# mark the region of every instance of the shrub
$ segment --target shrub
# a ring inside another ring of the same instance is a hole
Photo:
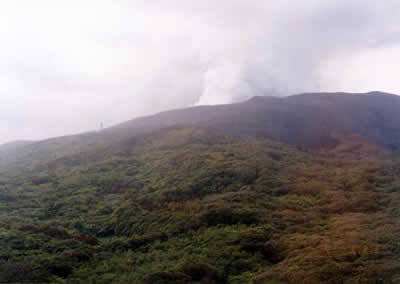
[[[159,271],[161,272],[156,272],[152,273],[146,277],[145,278],[143,282],[145,284],[182,284],[187,283],[191,280],[190,276],[178,271]]]
[[[0,265],[0,283],[20,283],[31,282],[29,283],[36,282],[44,282],[46,278],[45,272],[42,271],[35,268],[32,264],[28,263],[9,263]]]
[[[224,225],[245,224],[249,225],[253,224],[257,224],[259,220],[255,212],[243,209],[239,209],[235,210],[231,208],[218,208],[216,209],[212,209],[203,214],[201,217],[201,221],[209,226]]]
[[[192,281],[197,281],[195,282],[201,281],[201,283],[221,283],[225,282],[225,280],[218,272],[215,268],[209,265],[202,263],[186,263],[179,268],[179,270],[190,277]]]

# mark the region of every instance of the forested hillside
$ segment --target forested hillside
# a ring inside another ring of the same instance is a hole
[[[384,152],[376,152],[360,160],[358,156],[362,147],[343,150],[341,158],[335,158],[338,153],[301,151],[291,146],[267,140],[227,136],[201,128],[173,128],[130,139],[104,151],[44,162],[25,172],[1,175],[1,237],[1,282],[10,282],[127,283],[242,283],[253,281],[257,283],[294,283],[301,279],[310,283],[362,283],[366,281],[392,280],[399,268],[398,262],[400,227],[396,219],[400,213],[398,206],[400,199],[398,173],[400,165]]]
[[[324,144],[318,135],[307,134],[316,124],[304,132],[308,140],[314,138],[318,143],[289,143],[287,139],[269,139],[269,124],[258,120],[252,125],[264,126],[265,132],[253,132],[251,125],[255,109],[261,107],[267,111],[269,102],[284,99],[256,98],[245,103],[231,106],[248,109],[240,116],[249,122],[223,131],[230,119],[219,117],[211,128],[212,117],[205,123],[189,123],[154,127],[152,131],[133,130],[134,121],[102,132],[57,138],[39,142],[21,142],[0,148],[0,283],[32,282],[43,283],[254,283],[397,283],[400,279],[400,155],[396,151],[396,124],[397,114],[377,112],[373,117],[383,117],[380,124],[364,123],[362,111],[344,116],[349,122],[339,132],[338,121],[331,121],[321,133],[328,133],[335,143]],[[291,97],[291,102],[307,99],[305,108],[342,99],[341,95],[325,96],[310,94]],[[309,125],[306,118],[298,123],[289,137],[303,131],[302,125]],[[281,121],[291,122],[281,113]],[[359,108],[365,110],[373,107],[364,105]],[[311,114],[298,112],[299,116]],[[375,111],[383,106],[375,105]]]

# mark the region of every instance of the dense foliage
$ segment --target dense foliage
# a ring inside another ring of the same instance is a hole
[[[225,136],[211,130],[181,127],[162,130],[148,135],[132,138],[97,149],[44,156],[40,163],[28,164],[20,168],[2,167],[0,177],[0,282],[105,283],[364,283],[393,283],[400,278],[400,242],[400,224],[397,219],[400,215],[400,158],[366,144],[344,141],[342,147],[335,150],[313,152],[266,140]]]

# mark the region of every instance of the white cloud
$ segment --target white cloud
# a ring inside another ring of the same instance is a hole
[[[103,122],[107,126],[141,115],[149,114],[163,110],[199,104],[212,104],[227,103],[262,94],[277,94],[284,95],[303,91],[340,90],[362,91],[372,89],[399,92],[396,76],[399,72],[397,45],[400,38],[399,14],[400,2],[393,0],[384,1],[362,0],[349,1],[341,0],[316,0],[294,1],[285,0],[278,2],[249,0],[193,1],[170,0],[136,1],[99,0],[94,1],[2,0],[0,7],[0,142],[20,138],[35,139],[95,129]]]

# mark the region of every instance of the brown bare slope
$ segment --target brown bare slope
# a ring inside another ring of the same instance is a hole
[[[396,149],[400,148],[400,96],[378,92],[372,92],[363,94],[337,93],[308,93],[281,98],[267,97],[255,97],[245,102],[236,104],[213,106],[202,106],[165,112],[150,116],[132,120],[109,129],[105,131],[117,135],[135,135],[139,133],[154,131],[161,128],[178,125],[197,125],[209,127],[235,134],[270,138],[292,144],[308,147],[334,146],[337,141],[336,137],[352,135],[360,135],[366,138],[371,142],[387,148]]]

